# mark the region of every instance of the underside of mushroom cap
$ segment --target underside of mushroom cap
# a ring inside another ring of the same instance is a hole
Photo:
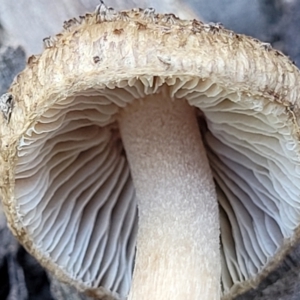
[[[94,13],[65,23],[65,32],[45,40],[46,48],[41,56],[34,56],[29,59],[27,68],[16,78],[9,92],[13,100],[11,117],[1,120],[1,195],[11,229],[29,251],[62,280],[72,283],[82,290],[89,290],[98,295],[110,294],[117,298],[126,296],[129,290],[134,263],[137,214],[135,191],[119,134],[117,119],[120,110],[137,99],[146,99],[149,94],[167,94],[175,101],[185,101],[197,108],[199,125],[215,180],[220,208],[222,268],[222,286],[225,297],[231,297],[257,283],[261,275],[272,269],[287,250],[286,244],[296,240],[300,217],[299,98],[299,71],[288,59],[265,43],[223,29],[220,25],[203,23],[196,21],[182,21],[171,15],[158,15],[151,9],[116,12],[101,5]]]

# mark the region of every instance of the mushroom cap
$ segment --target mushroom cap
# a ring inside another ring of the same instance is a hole
[[[16,77],[8,93],[1,99],[12,99],[11,115],[1,117],[1,148],[0,161],[1,195],[10,228],[27,250],[60,280],[73,284],[80,290],[96,296],[109,295],[116,298],[126,297],[129,289],[134,262],[137,215],[135,192],[126,158],[119,135],[117,120],[118,112],[129,103],[150,94],[168,93],[175,100],[185,99],[198,110],[199,125],[215,180],[220,209],[222,268],[222,285],[224,298],[230,298],[254,286],[275,267],[299,236],[300,209],[299,106],[299,70],[281,53],[262,42],[227,30],[218,24],[204,24],[198,21],[183,21],[172,15],[155,14],[153,9],[116,12],[100,4],[95,13],[65,22],[65,31],[44,41],[46,49],[41,55],[29,57],[26,69]]]

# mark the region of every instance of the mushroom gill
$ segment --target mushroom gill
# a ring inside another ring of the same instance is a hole
[[[171,16],[157,15],[153,12],[136,10],[118,13],[107,10],[100,15],[99,8],[95,15],[87,15],[83,20],[56,38],[39,58],[32,58],[26,70],[17,77],[9,92],[15,101],[9,125],[3,122],[1,130],[2,141],[1,174],[6,181],[1,193],[12,231],[32,254],[39,258],[42,264],[64,281],[69,281],[82,290],[97,290],[98,295],[111,294],[116,298],[126,298],[130,289],[135,261],[135,250],[138,221],[136,192],[119,128],[120,115],[135,101],[149,101],[168,96],[171,102],[184,101],[194,108],[214,180],[219,204],[222,272],[221,283],[223,296],[229,298],[257,283],[266,268],[273,268],[286,250],[286,244],[294,239],[300,220],[300,176],[298,112],[298,87],[292,85],[299,80],[299,71],[281,54],[248,37],[237,35],[220,27],[193,21],[180,21]]]

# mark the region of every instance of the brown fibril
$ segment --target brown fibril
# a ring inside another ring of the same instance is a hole
[[[0,125],[1,145],[0,167],[1,195],[10,228],[30,253],[61,280],[76,286],[79,290],[99,296],[107,295],[123,299],[130,293],[129,299],[219,299],[221,292],[224,299],[230,299],[255,285],[275,267],[298,239],[300,214],[299,105],[299,71],[283,54],[254,39],[228,31],[218,24],[204,24],[198,21],[183,21],[172,15],[155,14],[152,9],[116,12],[100,4],[95,13],[65,23],[65,32],[44,40],[46,48],[42,55],[29,58],[27,67],[15,80],[7,94],[1,97],[3,117]],[[206,121],[206,130],[198,128],[197,117]],[[221,248],[219,252],[219,229]]]

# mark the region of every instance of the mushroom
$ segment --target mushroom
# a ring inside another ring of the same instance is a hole
[[[221,25],[181,20],[172,15],[156,14],[153,9],[136,9],[118,12],[101,4],[94,13],[66,22],[62,33],[44,40],[46,48],[41,55],[29,57],[27,68],[17,77],[1,103],[9,103],[9,108],[4,106],[0,129],[1,139],[1,195],[10,228],[29,252],[60,280],[76,286],[79,290],[98,297],[110,296],[116,299],[154,299],[221,299],[230,299],[256,285],[277,265],[297,239],[300,218],[299,99],[299,71],[284,55],[262,42],[224,29]]]
[[[8,36],[19,42],[22,46],[27,54],[32,53],[41,53],[42,47],[40,41],[46,35],[53,34],[60,30],[61,23],[65,20],[69,19],[82,13],[94,9],[99,0],[54,0],[50,1],[44,0],[28,0],[19,2],[17,6],[10,0],[1,0],[0,18],[1,24],[6,31]],[[197,17],[197,10],[192,9],[190,3],[183,0],[166,0],[162,1],[156,0],[109,0],[110,5],[120,10],[132,8],[138,3],[141,7],[146,7],[150,6],[158,9],[162,12],[173,12],[181,18],[185,18],[192,19]]]

